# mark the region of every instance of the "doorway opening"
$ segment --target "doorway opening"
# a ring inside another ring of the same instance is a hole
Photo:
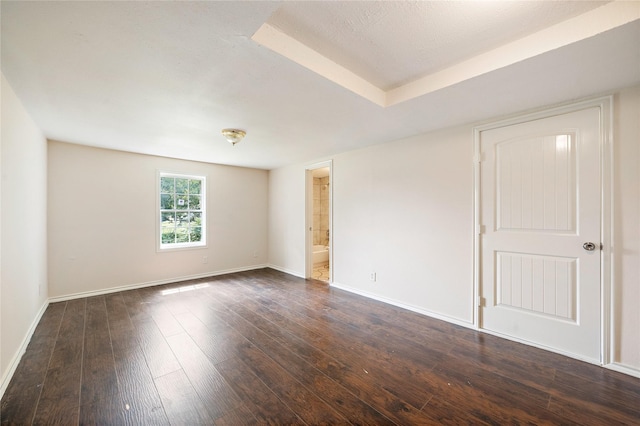
[[[331,250],[331,194],[331,170],[330,163],[323,163],[307,170],[307,227],[308,231],[307,246],[307,277],[330,283],[332,279]]]

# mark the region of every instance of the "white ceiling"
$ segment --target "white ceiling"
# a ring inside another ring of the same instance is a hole
[[[359,2],[286,2],[268,19],[269,23],[384,90],[395,88],[425,75],[439,71],[454,64],[598,7],[607,2],[575,1],[571,2],[445,1],[418,2],[400,1],[371,2],[365,7]]]
[[[640,2],[599,2],[531,1],[398,2],[13,2],[1,1],[2,72],[38,125],[50,139],[162,156],[269,169],[289,164],[320,159],[337,153],[430,131],[593,95],[640,83]],[[230,126],[246,130],[248,136],[235,147],[226,142],[219,131]],[[273,29],[285,43],[273,48],[265,38],[252,40],[264,29]]]

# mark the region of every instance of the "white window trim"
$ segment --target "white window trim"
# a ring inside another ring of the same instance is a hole
[[[166,252],[178,250],[200,249],[207,248],[207,189],[206,184],[208,175],[196,175],[164,171],[158,170],[156,176],[156,197],[155,210],[156,222],[155,226],[156,242],[156,252]],[[199,242],[164,244],[162,242],[161,219],[161,177],[166,177],[194,179],[202,180],[202,192],[201,196],[202,214],[202,240]]]

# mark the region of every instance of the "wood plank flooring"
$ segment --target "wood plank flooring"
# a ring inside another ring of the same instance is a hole
[[[307,281],[269,269],[265,269],[176,284],[159,286],[49,305],[1,402],[1,424],[195,425],[296,424],[304,425],[557,424],[605,425],[640,424],[640,379],[443,322],[335,289],[319,281]]]

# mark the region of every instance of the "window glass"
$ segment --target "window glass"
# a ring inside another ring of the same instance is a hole
[[[161,172],[160,176],[159,213],[160,221],[159,228],[161,249],[201,246],[205,246],[205,228],[204,193],[205,177],[176,175]]]

